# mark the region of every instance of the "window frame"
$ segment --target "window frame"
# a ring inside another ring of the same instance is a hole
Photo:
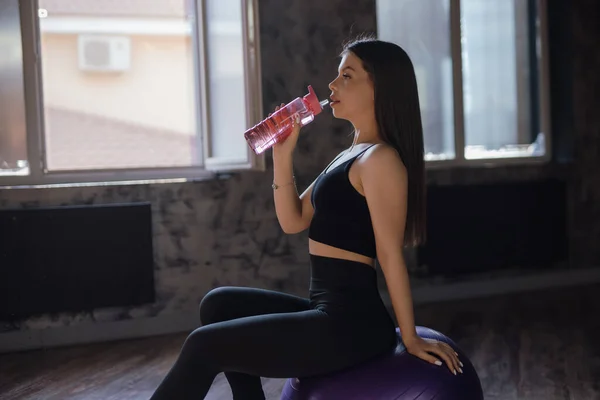
[[[545,134],[545,153],[541,156],[484,158],[472,159],[465,159],[465,126],[462,59],[461,0],[449,0],[449,27],[450,53],[452,66],[454,150],[455,158],[445,160],[425,160],[426,169],[436,170],[441,169],[463,168],[500,167],[522,165],[541,165],[549,163],[552,159],[552,140],[550,117],[550,96],[547,5],[546,0],[535,0],[537,12],[536,18],[539,22],[535,30],[537,51],[539,55],[538,62],[538,68],[534,76],[537,76],[538,82],[539,115],[531,114],[539,120],[539,131]]]
[[[211,136],[219,133],[210,131],[210,111],[207,100],[209,96],[206,32],[208,27],[205,21],[206,0],[191,2],[194,6],[192,38],[196,81],[198,88],[195,99],[197,132],[202,145],[199,165],[187,167],[122,168],[93,170],[49,171],[46,165],[46,149],[44,123],[44,103],[40,25],[38,20],[39,0],[19,2],[21,35],[23,79],[24,89],[26,138],[29,174],[0,176],[0,187],[6,188],[15,187],[71,186],[88,185],[145,183],[204,180],[216,178],[220,174],[248,170],[265,170],[265,155],[257,155],[247,146],[247,159],[242,161],[223,157],[216,157],[211,154]],[[258,0],[238,0],[242,11],[242,32],[244,59],[244,79],[246,114],[246,126],[250,127],[260,121],[263,115],[258,10]],[[243,140],[243,132],[240,132],[240,140]]]

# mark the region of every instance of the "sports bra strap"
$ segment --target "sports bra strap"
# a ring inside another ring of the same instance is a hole
[[[372,144],[365,149],[359,153],[354,157],[352,158],[354,158],[358,157],[364,153],[372,147],[376,145],[377,144]]]
[[[340,158],[345,154],[343,153],[339,155],[332,161],[327,166],[323,171],[323,173],[327,173],[328,169]],[[354,159],[358,157],[364,153],[372,147],[376,145],[377,144],[372,144],[354,156],[349,160]]]
[[[330,162],[323,171],[322,173],[326,173],[329,168],[340,158],[344,155],[344,152],[340,153],[335,159]]]

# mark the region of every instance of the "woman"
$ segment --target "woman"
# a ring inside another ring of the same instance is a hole
[[[345,46],[337,76],[330,84],[333,115],[352,123],[355,130],[353,145],[339,155],[299,197],[293,177],[292,156],[299,133],[297,121],[290,136],[273,148],[274,172],[274,198],[277,217],[284,232],[291,234],[309,229],[309,250],[311,262],[310,298],[306,299],[286,294],[258,289],[229,287],[214,289],[203,299],[200,309],[202,326],[188,337],[174,366],[151,399],[201,399],[206,395],[216,375],[224,371],[236,399],[264,399],[260,377],[300,377],[334,372],[360,363],[389,351],[397,345],[394,324],[379,296],[376,279],[375,258],[379,261],[388,287],[404,344],[408,352],[428,362],[442,365],[442,359],[452,373],[462,372],[457,355],[451,347],[441,342],[423,340],[416,335],[408,275],[403,256],[403,245],[417,245],[423,241],[425,222],[424,198],[425,192],[422,128],[415,74],[409,56],[397,45],[373,39],[360,39]]]

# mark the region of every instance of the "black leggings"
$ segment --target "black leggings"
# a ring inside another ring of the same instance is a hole
[[[267,290],[236,287],[225,287],[214,289],[203,298],[200,308],[201,327],[192,332],[186,340],[177,361],[153,395],[152,400],[204,399],[216,375],[223,371],[230,384],[235,400],[265,399],[259,377],[286,378],[325,374],[358,364],[392,349],[397,343],[394,325],[378,294],[375,270],[370,266],[357,262],[323,257],[311,256],[311,274],[310,299]]]

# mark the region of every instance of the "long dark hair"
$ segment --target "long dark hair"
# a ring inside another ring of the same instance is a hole
[[[426,241],[426,189],[423,132],[417,84],[414,68],[411,59],[401,47],[393,43],[378,40],[371,36],[363,36],[344,45],[342,56],[347,52],[351,52],[362,60],[363,67],[369,75],[373,83],[375,100],[374,104],[376,121],[381,138],[389,145],[396,149],[407,170],[408,178],[408,205],[404,244],[406,246],[418,246]]]

